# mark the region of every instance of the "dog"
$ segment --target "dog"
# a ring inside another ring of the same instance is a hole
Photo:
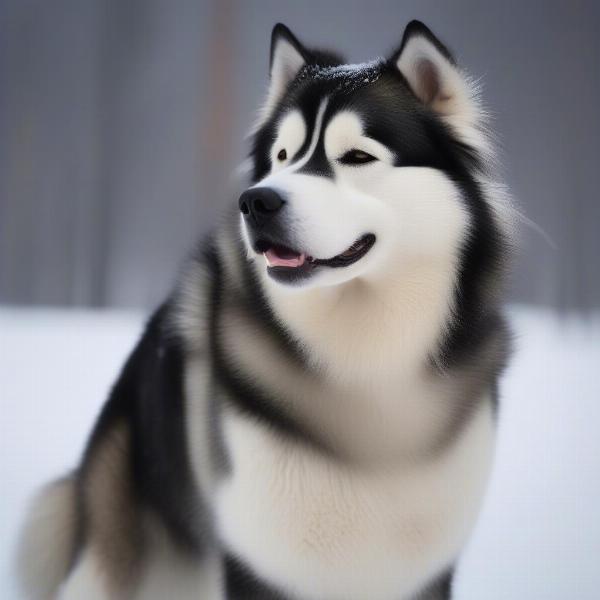
[[[269,93],[251,136],[249,185],[212,235],[191,253],[172,293],[150,319],[101,412],[77,470],[43,489],[31,508],[20,543],[20,576],[28,599],[220,599],[381,600],[450,598],[452,572],[476,521],[490,471],[494,447],[498,381],[510,353],[510,335],[502,311],[502,291],[511,245],[511,204],[495,171],[494,148],[476,85],[458,66],[448,50],[423,23],[412,21],[390,58],[348,65],[334,52],[308,49],[281,23],[272,30]]]

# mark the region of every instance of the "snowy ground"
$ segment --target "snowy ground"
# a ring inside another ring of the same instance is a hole
[[[558,318],[551,312],[517,307],[511,310],[518,351],[504,382],[496,464],[487,500],[476,532],[460,566],[455,595],[458,600],[598,600],[600,580],[600,314],[588,319]],[[12,580],[11,556],[16,529],[28,498],[37,485],[73,467],[105,394],[141,328],[142,318],[138,313],[0,309],[0,599],[20,600]]]

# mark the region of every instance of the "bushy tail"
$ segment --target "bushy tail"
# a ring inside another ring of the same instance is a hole
[[[17,575],[25,597],[29,600],[53,600],[59,588],[69,571],[75,550],[77,520],[75,487],[74,480],[69,477],[54,482],[43,488],[33,500],[29,509],[21,534],[17,550]]]

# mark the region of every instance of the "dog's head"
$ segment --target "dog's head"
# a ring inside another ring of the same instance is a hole
[[[447,50],[423,23],[413,22],[407,27],[399,48],[387,59],[352,65],[344,64],[334,54],[307,50],[285,26],[277,24],[272,33],[270,83],[266,104],[253,136],[252,163],[253,185],[239,197],[243,235],[251,256],[272,282],[297,288],[336,285],[358,277],[382,276],[405,261],[442,259],[460,254],[473,241],[474,220],[484,218],[488,209],[477,187],[477,173],[484,168],[487,146],[480,125],[480,112],[472,87]]]

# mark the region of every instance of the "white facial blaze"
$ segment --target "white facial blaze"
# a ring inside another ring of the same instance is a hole
[[[288,113],[282,118],[278,128],[277,136],[270,153],[271,165],[271,172],[274,172],[289,164],[292,159],[302,146],[306,138],[307,130],[304,119],[299,110],[293,110]],[[281,151],[285,151],[286,158],[282,160],[279,158]]]

